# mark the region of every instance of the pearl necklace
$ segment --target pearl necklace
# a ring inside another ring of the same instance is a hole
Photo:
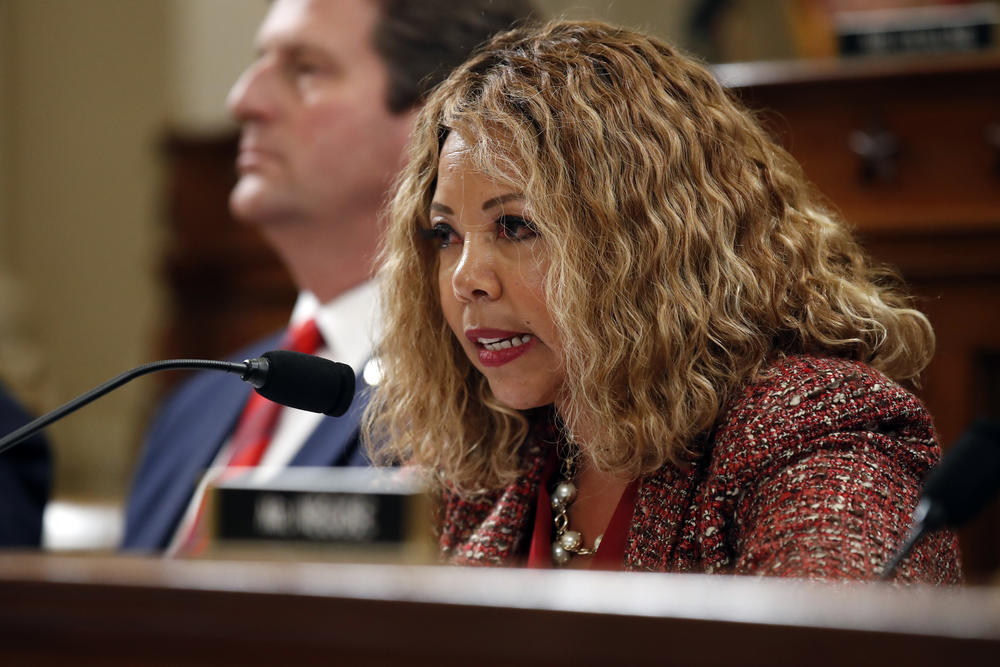
[[[575,469],[572,455],[562,458],[561,480],[554,489],[551,501],[553,511],[554,533],[552,548],[552,556],[553,564],[557,567],[565,567],[573,557],[578,555],[582,556],[595,554],[600,545],[603,535],[599,535],[595,540],[593,547],[589,548],[584,546],[582,533],[569,529],[568,509],[577,497],[577,488],[573,481]]]

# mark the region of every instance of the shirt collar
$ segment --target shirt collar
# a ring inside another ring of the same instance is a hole
[[[318,355],[348,364],[358,373],[372,354],[376,333],[376,291],[374,281],[367,281],[341,294],[329,302],[321,304],[312,292],[306,291],[300,292],[289,324],[293,327],[310,318],[315,318],[318,327],[324,338],[324,347],[317,351]]]

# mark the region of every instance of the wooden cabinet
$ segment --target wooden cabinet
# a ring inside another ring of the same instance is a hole
[[[767,127],[800,162],[811,180],[836,206],[875,256],[899,268],[920,299],[919,305],[931,318],[938,335],[938,353],[920,392],[932,409],[944,440],[951,443],[976,413],[990,409],[980,401],[972,371],[977,354],[1000,348],[1000,169],[1000,55],[993,57],[941,57],[932,61],[899,60],[894,63],[834,62],[815,64],[756,64],[721,66],[717,73],[752,109],[759,110]]]
[[[244,346],[284,326],[289,318],[297,291],[279,259],[254,229],[233,219],[228,209],[228,195],[236,181],[235,162],[238,138],[233,134],[209,137],[172,135],[163,140],[162,149],[167,168],[166,213],[166,235],[161,270],[167,293],[168,313],[156,354],[163,358],[225,358]],[[164,383],[174,383],[183,378],[179,373],[159,374]]]
[[[937,353],[917,391],[933,413],[944,447],[950,446],[974,417],[987,414],[1000,419],[1000,257],[1000,55],[938,57],[932,60],[856,61],[785,64],[720,65],[716,73],[751,108],[759,111],[762,121],[803,166],[808,176],[842,213],[874,256],[898,268],[917,296],[917,306],[931,318],[937,337]],[[995,503],[962,535],[965,566],[974,581],[1000,566],[1000,503]]]
[[[940,58],[934,61],[901,60],[895,63],[835,62],[816,64],[754,64],[721,66],[717,72],[751,108],[761,110],[765,123],[801,163],[809,176],[862,232],[892,233],[996,230],[1000,224],[1000,58]]]

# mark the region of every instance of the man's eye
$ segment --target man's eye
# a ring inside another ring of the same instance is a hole
[[[461,241],[457,234],[451,226],[445,223],[437,223],[431,229],[424,228],[419,230],[419,234],[423,238],[434,242],[437,247],[441,249],[445,249],[451,246],[453,242]]]
[[[301,76],[306,76],[315,74],[319,72],[320,66],[312,62],[304,60],[300,60],[292,63],[291,68],[294,74]]]
[[[497,221],[500,235],[508,240],[519,241],[527,240],[536,237],[538,233],[536,228],[532,222],[520,216],[508,215],[503,215]]]

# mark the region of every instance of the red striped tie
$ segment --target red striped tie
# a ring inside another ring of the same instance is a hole
[[[227,471],[240,467],[257,466],[269,444],[282,407],[252,391],[236,426],[230,447],[233,452],[227,464]],[[205,494],[197,500],[198,505],[195,516],[173,555],[192,556],[202,553],[208,545],[208,536],[204,527]],[[311,354],[317,350],[322,342],[322,336],[313,318],[309,319],[287,333],[280,346],[285,349]]]
[[[280,413],[282,406],[252,392],[236,426],[231,447],[233,453],[228,463],[228,467],[246,467],[258,465],[268,446]],[[309,319],[291,331],[281,345],[285,349],[311,354],[317,350],[323,338],[314,319]]]

